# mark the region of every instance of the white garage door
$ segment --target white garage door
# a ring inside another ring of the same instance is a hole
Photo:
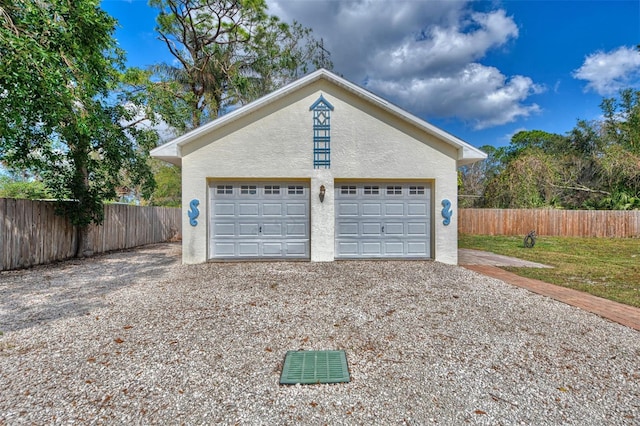
[[[336,258],[430,258],[430,230],[431,192],[429,183],[369,183],[359,184],[335,184],[336,210],[336,237],[335,246]]]
[[[299,258],[306,259],[310,258],[309,231],[309,185],[304,183],[281,183],[277,182],[257,183],[240,183],[214,182],[210,188],[210,200],[211,204],[209,257],[213,259],[268,258]]]

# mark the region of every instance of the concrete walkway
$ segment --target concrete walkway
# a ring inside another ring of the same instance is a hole
[[[638,308],[604,299],[587,293],[551,284],[538,280],[522,277],[500,268],[499,266],[530,267],[550,267],[548,266],[486,252],[474,250],[459,249],[459,264],[466,268],[503,281],[509,284],[514,285],[596,314],[602,317],[640,331],[640,308]]]
[[[515,258],[484,251],[468,249],[458,249],[458,255],[459,259],[458,263],[463,266],[470,265],[481,265],[504,266],[520,267],[541,268],[551,268],[550,266]]]

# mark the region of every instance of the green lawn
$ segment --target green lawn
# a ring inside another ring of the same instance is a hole
[[[534,248],[525,248],[523,244],[524,236],[513,237],[508,236],[459,235],[459,248],[465,248],[483,250],[545,264],[555,267],[551,269],[525,268],[503,268],[519,275],[536,279],[586,292],[594,295],[630,305],[640,307],[640,239],[576,238],[550,237],[538,236]]]

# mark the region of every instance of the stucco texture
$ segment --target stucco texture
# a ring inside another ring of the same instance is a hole
[[[215,127],[181,147],[183,182],[183,212],[188,211],[190,199],[200,200],[200,219],[196,227],[191,226],[185,212],[183,220],[183,262],[188,263],[199,263],[207,260],[208,235],[209,183],[227,180],[304,180],[310,184],[311,192],[311,261],[332,261],[334,257],[334,184],[341,181],[408,181],[425,182],[432,187],[432,252],[435,260],[451,264],[457,264],[457,219],[454,213],[449,226],[444,226],[440,212],[442,199],[451,200],[451,211],[457,212],[457,188],[456,161],[459,155],[456,148],[362,97],[321,78],[221,126]],[[331,114],[331,168],[317,170],[313,168],[313,118],[309,107],[322,95],[334,108]],[[325,185],[326,191],[324,202],[320,202],[318,195],[320,185]]]

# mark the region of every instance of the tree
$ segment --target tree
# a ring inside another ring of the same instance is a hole
[[[603,125],[606,136],[610,143],[616,143],[631,152],[636,154],[640,154],[640,92],[632,89],[626,89],[619,92],[619,99],[613,98],[604,98],[600,106],[604,116],[604,121]]]
[[[555,205],[557,201],[555,186],[558,181],[558,173],[557,164],[552,156],[537,148],[531,148],[524,151],[516,158],[510,161],[501,172],[488,182],[485,192],[486,206],[498,208],[534,208]]]
[[[113,36],[115,21],[99,8],[99,0],[14,0],[10,2],[1,0],[0,27],[0,160],[12,170],[28,170],[40,177],[57,200],[72,200],[58,205],[58,213],[67,216],[78,229],[78,256],[90,254],[87,245],[88,224],[101,222],[103,218],[103,200],[114,198],[123,178],[146,194],[153,189],[153,181],[147,162],[148,150],[156,144],[155,132],[137,126],[138,108],[111,92],[119,86],[124,60],[123,52],[117,49]]]
[[[125,79],[135,104],[144,109],[147,116],[156,121],[160,119],[178,134],[191,130],[241,105],[265,95],[316,68],[333,68],[328,53],[318,41],[313,38],[311,30],[295,22],[289,25],[266,13],[266,2],[262,0],[151,0],[150,5],[158,9],[157,28],[159,36],[175,59],[173,63],[155,64],[146,70],[132,69],[127,71]],[[179,197],[179,175],[168,168],[156,167],[155,179],[164,183],[153,195],[150,202],[154,204],[174,203]],[[172,188],[178,192],[171,194],[165,192]]]
[[[496,148],[490,145],[486,145],[479,148],[488,155],[486,159],[482,161],[460,167],[459,172],[459,176],[461,183],[459,186],[459,203],[460,207],[483,207],[485,204],[484,195],[487,183],[499,175],[504,167],[506,152],[505,148]]]
[[[489,158],[483,162],[461,168],[462,185],[461,196],[466,206],[511,208],[540,207],[618,209],[640,209],[640,91],[627,89],[621,91],[617,98],[604,98],[601,104],[603,119],[590,121],[579,120],[574,128],[564,136],[539,130],[523,131],[514,135],[509,146],[502,148],[483,147],[489,154]],[[473,204],[469,203],[464,195],[473,195]]]
[[[606,189],[605,196],[597,201],[596,207],[608,209],[623,210],[636,209],[640,208],[640,155],[637,155],[620,145],[615,144],[607,147],[603,155],[598,157],[597,161],[599,172],[599,177],[602,188]]]
[[[566,148],[565,138],[561,135],[550,133],[540,130],[533,130],[531,131],[521,131],[512,136],[507,152],[507,156],[511,158],[516,157],[521,153],[529,149],[538,149],[543,151],[548,154],[562,154],[565,146]]]
[[[0,198],[34,199],[46,199],[51,197],[48,189],[42,182],[35,180],[30,180],[18,179],[0,175]]]
[[[157,64],[150,70],[154,73],[149,83],[156,87],[153,101],[159,107],[158,111],[165,118],[173,117],[171,124],[181,131],[193,129],[215,118],[229,109],[256,99],[293,80],[308,71],[310,67],[332,67],[328,54],[311,36],[311,31],[296,23],[289,25],[266,13],[266,2],[262,0],[151,0],[150,4],[158,9],[157,28],[159,36],[175,59],[177,65]]]
[[[151,165],[156,184],[156,188],[149,200],[150,204],[157,206],[177,207],[181,207],[181,171],[179,167],[156,159],[151,159]]]
[[[577,125],[569,134],[570,144],[574,153],[572,165],[576,173],[566,182],[573,181],[569,188],[575,192],[571,197],[574,205],[579,207],[611,209],[627,209],[640,208],[640,125],[640,92],[627,89],[621,91],[618,98],[605,98],[600,105],[604,119],[590,123],[580,119]]]

